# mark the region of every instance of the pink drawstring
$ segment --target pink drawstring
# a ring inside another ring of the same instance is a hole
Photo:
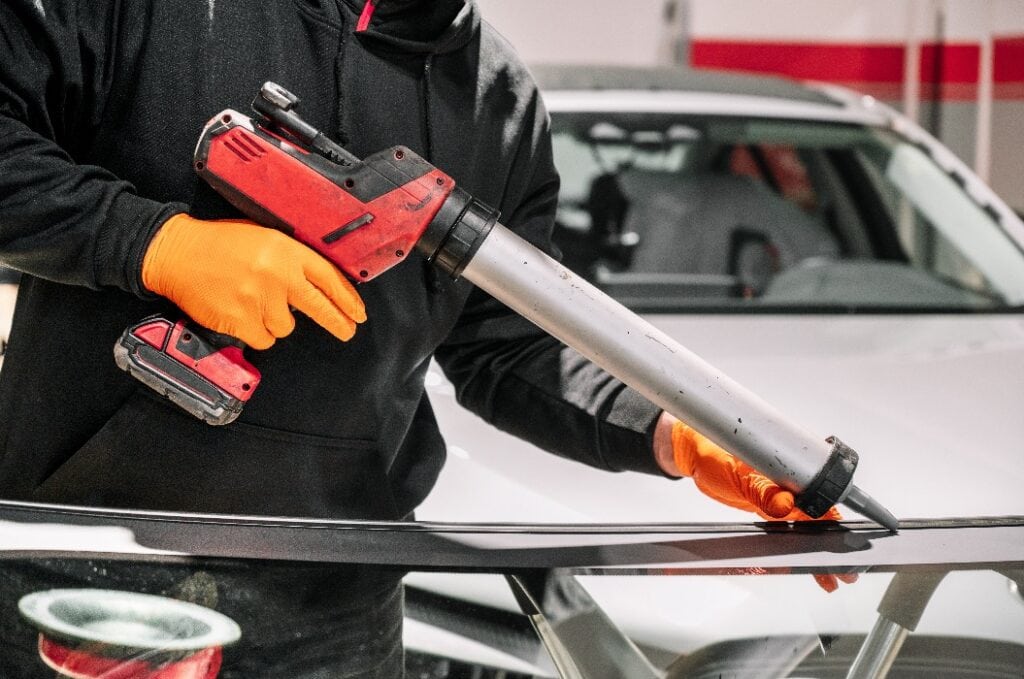
[[[356,28],[356,32],[361,32],[367,29],[377,4],[378,0],[366,0],[366,3],[358,20]]]

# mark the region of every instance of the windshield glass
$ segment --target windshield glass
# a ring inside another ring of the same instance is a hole
[[[832,678],[880,676],[869,672],[889,661],[893,677],[1004,679],[1017,676],[1024,659],[1024,602],[1019,593],[1023,581],[1019,563],[998,563],[989,568],[951,570],[938,566],[908,567],[892,572],[837,572],[844,577],[835,587],[823,585],[832,574],[747,571],[699,574],[575,575],[565,570],[539,570],[529,575],[414,572],[405,577],[401,623],[396,622],[403,643],[405,676],[411,679],[593,679]],[[336,658],[310,652],[300,664],[294,661],[295,649],[317,649],[317,631],[332,629],[336,603],[298,598],[291,586],[278,595],[289,615],[269,615],[263,603],[225,577],[243,569],[269,582],[279,565],[264,561],[234,562],[206,559],[185,563],[159,563],[119,559],[29,558],[0,559],[3,586],[0,613],[5,644],[0,667],[4,679],[252,679],[256,677],[335,677]],[[318,574],[316,563],[302,567]]]
[[[630,307],[650,312],[719,307],[729,310],[780,309],[936,311],[992,310],[1024,304],[1024,255],[992,216],[922,150],[890,131],[850,124],[669,114],[553,113],[553,150],[562,181],[555,240],[569,266]]]

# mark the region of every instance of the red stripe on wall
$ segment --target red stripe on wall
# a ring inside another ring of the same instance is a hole
[[[825,44],[801,43],[694,40],[691,49],[691,62],[692,66],[778,74],[805,80],[825,80],[835,82],[902,82],[904,51],[901,45]]]
[[[994,62],[994,69],[993,78],[995,83],[1000,84],[1024,83],[1024,36],[1001,37],[993,40]]]
[[[932,44],[922,44],[920,58],[920,82],[925,83],[958,84],[977,84],[979,76],[980,54],[980,46],[975,44]]]
[[[921,99],[928,101],[947,101],[960,102],[977,100],[979,84],[981,47],[976,44],[963,44],[949,43],[941,44],[931,43],[921,45],[919,76]]]
[[[722,40],[693,40],[691,48],[691,65],[702,68],[712,68],[781,75],[800,80],[815,80],[845,85],[883,99],[901,98],[906,49],[901,44],[860,44],[761,42]],[[919,77],[921,96],[924,100],[967,101],[977,98],[981,51],[979,45],[964,43],[922,44]],[[994,44],[995,98],[1019,99],[1017,84],[1024,83],[1024,36],[999,38]]]

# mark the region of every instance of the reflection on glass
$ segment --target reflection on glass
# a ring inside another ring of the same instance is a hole
[[[562,676],[569,679],[796,678],[925,677],[1016,677],[1024,663],[1024,564],[1006,562],[982,569],[949,571],[937,566],[912,566],[893,572],[869,572],[829,593],[820,588],[810,572],[698,574],[640,569],[645,575],[575,575],[559,570],[534,570],[503,574],[416,572],[405,576],[404,635],[406,676],[412,679],[521,679]],[[208,575],[227,564],[211,560],[184,564],[153,564],[106,561],[7,559],[0,563],[4,586],[0,614],[4,644],[0,675],[7,679],[82,677],[129,679],[251,679],[257,676],[330,677],[334,659],[309,655],[305,666],[279,675],[271,665],[255,670],[243,657],[257,649],[272,656],[283,640],[326,622],[319,602],[298,602],[297,611],[308,609],[308,620],[288,620],[266,615],[265,602],[244,600],[211,584]],[[117,571],[120,591],[62,589],[69,574]],[[19,589],[46,585],[27,573],[50,577],[49,601],[31,611]],[[182,585],[159,597],[137,594],[169,580]],[[247,562],[247,569],[276,573],[272,562]],[[230,612],[237,622],[225,621],[223,612]],[[205,607],[183,602],[203,599]]]

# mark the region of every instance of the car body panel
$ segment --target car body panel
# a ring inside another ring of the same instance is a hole
[[[862,455],[854,481],[901,518],[1024,514],[1024,468],[1015,454],[1024,435],[1024,391],[993,387],[1024,378],[1024,318],[1017,314],[831,316],[757,314],[695,315],[654,315],[648,318],[657,326],[814,433],[838,436]],[[454,448],[435,491],[418,510],[420,518],[438,520],[484,520],[697,521],[744,520],[748,515],[705,499],[690,484],[634,474],[612,475],[549,455],[496,430],[455,404],[453,392],[435,368],[427,386],[450,445]]]
[[[638,92],[612,90],[597,93],[584,91],[562,91],[545,93],[545,102],[550,111],[676,113],[748,116],[755,110],[758,117],[880,125],[888,124],[890,117],[881,111],[870,109],[837,108],[826,105],[782,99],[712,93]]]

